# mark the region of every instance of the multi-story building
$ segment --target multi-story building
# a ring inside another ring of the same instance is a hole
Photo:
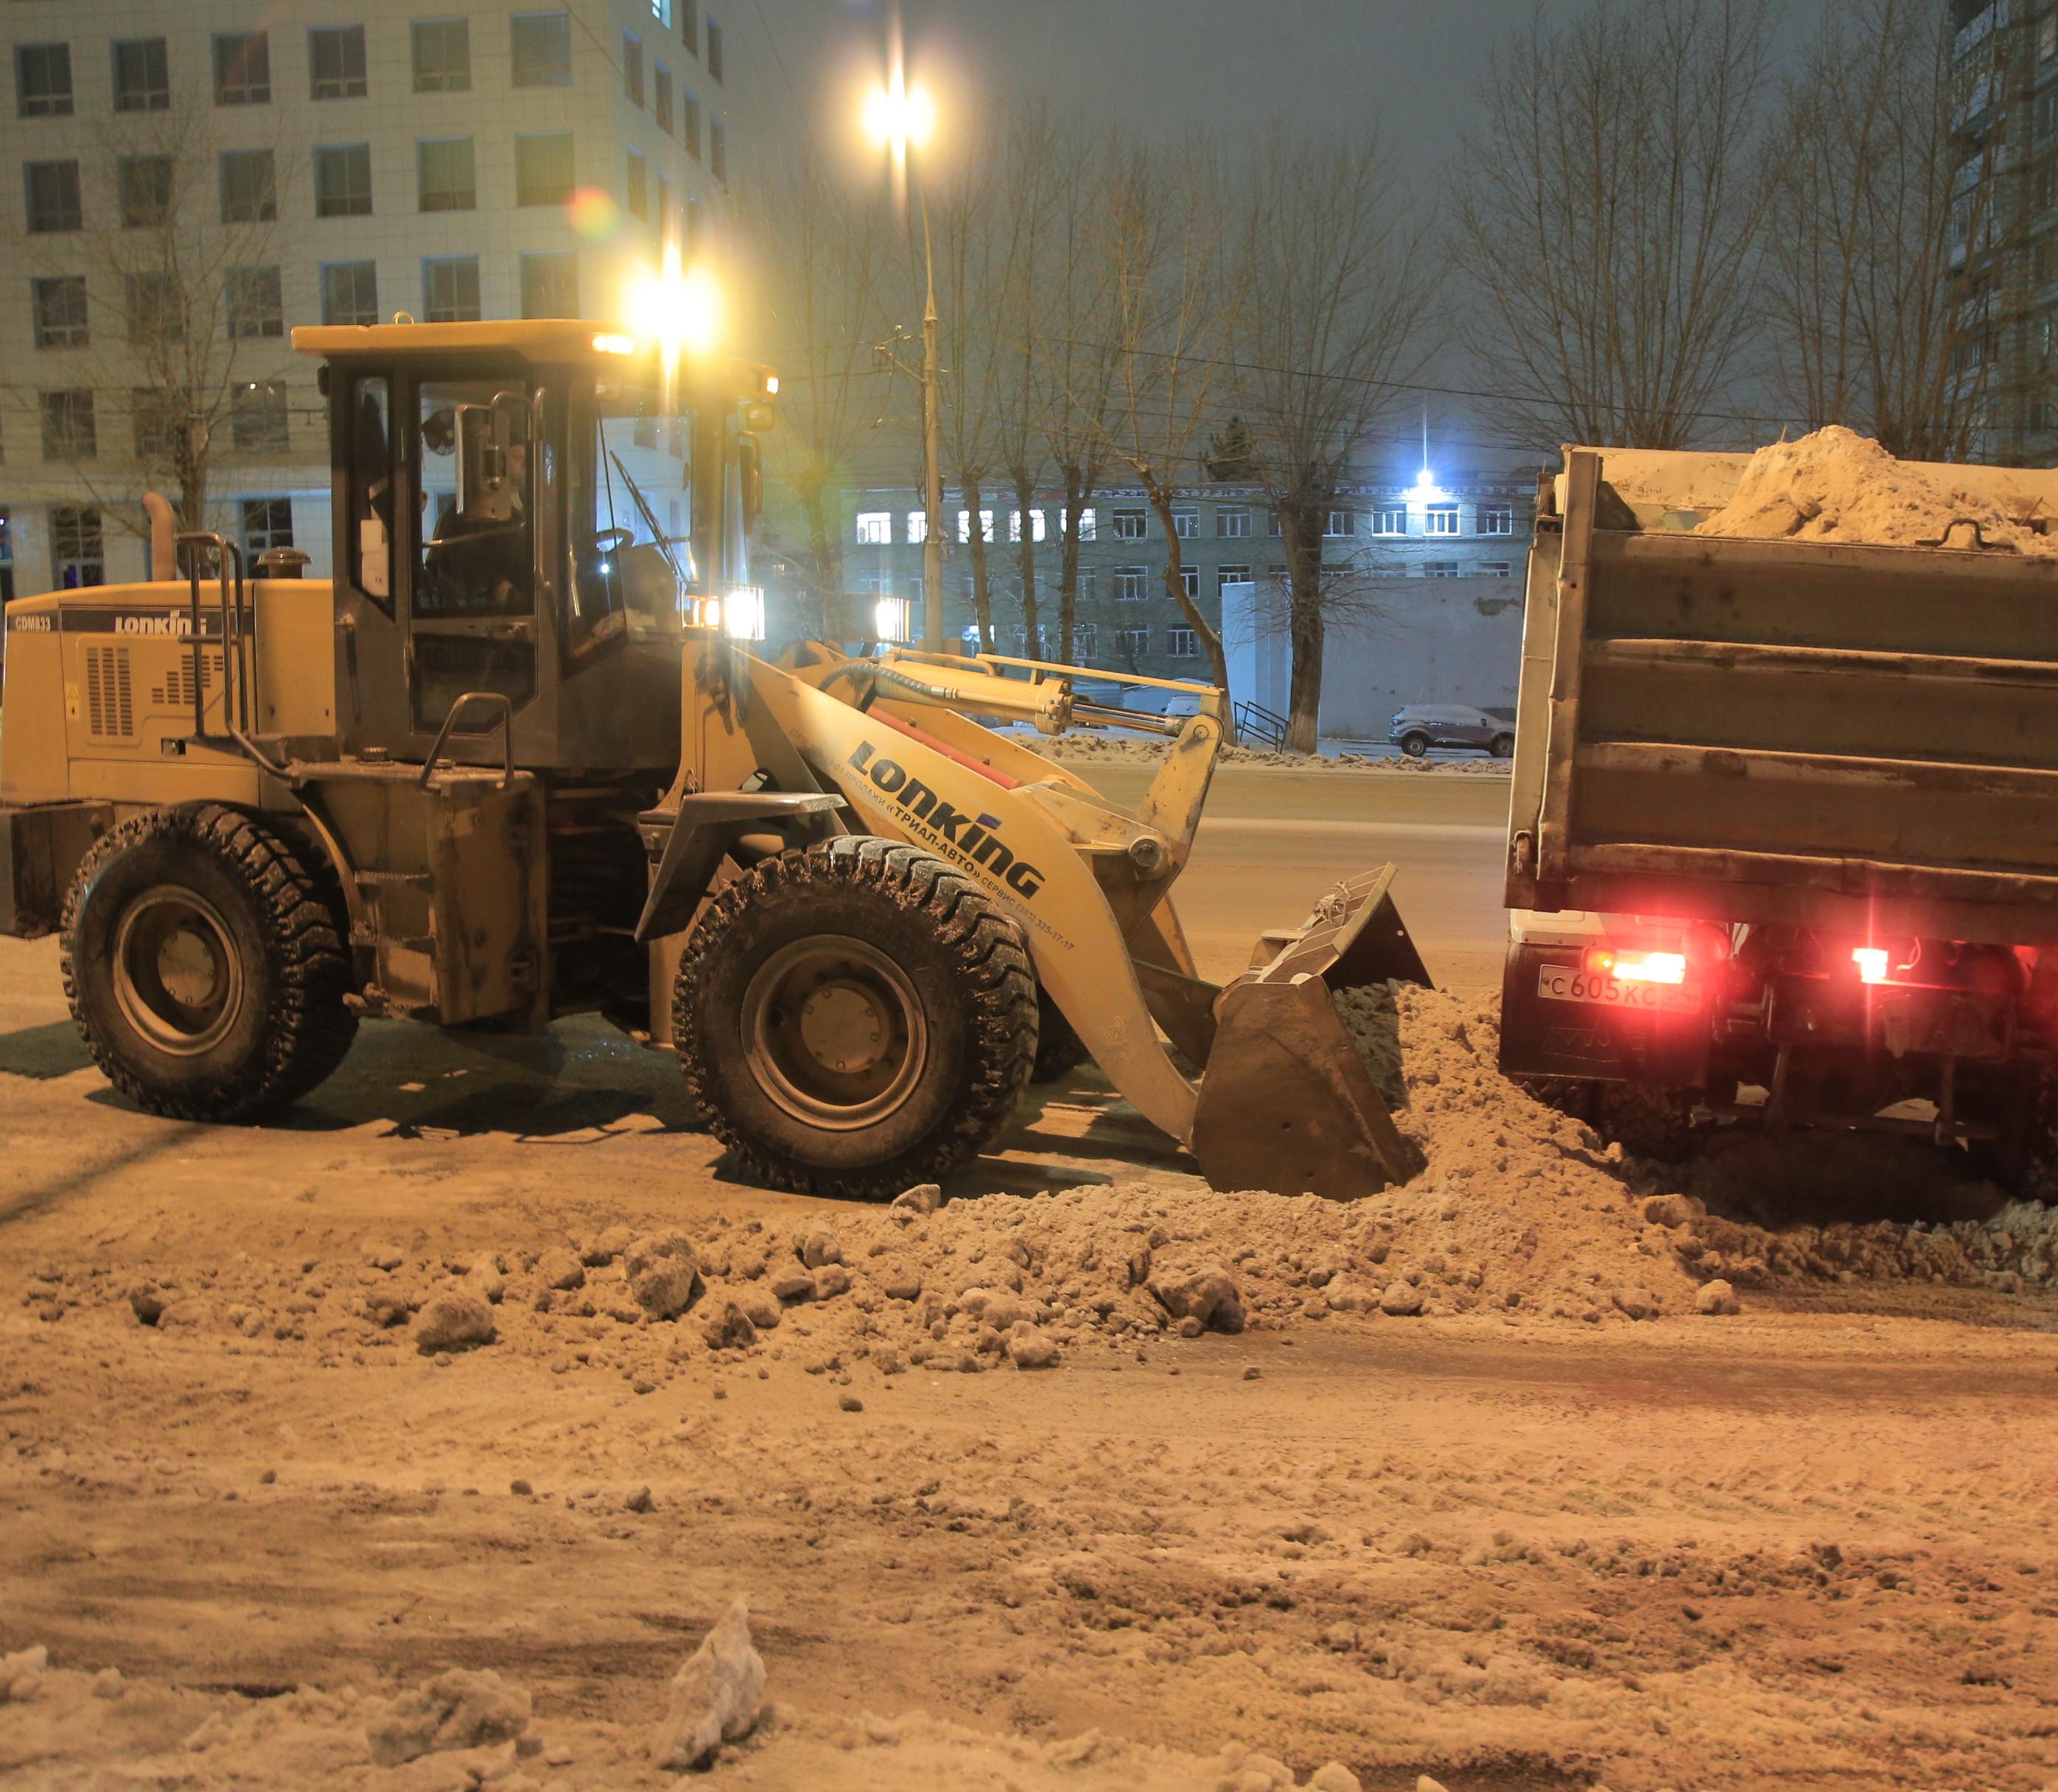
[[[1408,579],[1519,576],[1533,522],[1534,479],[1481,472],[1398,483],[1365,481],[1341,491],[1329,517],[1325,564],[1355,570],[1366,610],[1405,610]],[[1162,526],[1140,489],[1114,487],[1099,491],[1079,519],[1080,562],[1072,657],[1075,662],[1158,677],[1205,677],[1206,666],[1194,630],[1164,584],[1169,559]],[[975,641],[969,549],[975,526],[985,538],[992,610],[1002,651],[1055,658],[1062,493],[1042,492],[1023,519],[1011,496],[990,499],[975,520],[956,491],[946,491],[946,626],[954,637]],[[1213,483],[1192,487],[1174,508],[1187,593],[1212,627],[1221,628],[1225,587],[1255,586],[1257,602],[1232,604],[1232,615],[1267,614],[1267,594],[1284,588],[1285,554],[1277,515],[1258,487]],[[861,606],[868,602],[881,637],[906,639],[921,627],[924,510],[918,490],[910,487],[859,490],[849,498],[843,557],[845,588]],[[1035,550],[1039,640],[1031,642],[1021,602],[1020,552],[1024,527]]]
[[[0,595],[143,576],[141,491],[176,475],[181,445],[204,415],[208,521],[249,553],[290,544],[326,565],[329,537],[327,425],[313,367],[292,357],[286,340],[294,324],[616,314],[629,280],[676,244],[685,260],[717,255],[727,228],[731,83],[722,18],[699,0],[538,0],[501,9],[351,0],[291,17],[239,0],[172,0],[142,10],[103,0],[14,0],[8,8],[12,101],[0,102],[0,140],[14,177],[14,284],[0,295]]]

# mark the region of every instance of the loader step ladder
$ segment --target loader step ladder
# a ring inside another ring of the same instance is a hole
[[[215,531],[190,531],[176,535],[175,547],[186,554],[189,597],[188,617],[193,696],[193,741],[197,744],[231,742],[260,767],[283,780],[291,777],[288,767],[274,761],[252,737],[257,733],[258,647],[254,611],[248,607],[242,550]],[[203,556],[212,551],[218,578],[218,604],[212,619],[219,627],[222,656],[221,705],[222,736],[209,736],[204,720],[206,695],[202,682],[203,645],[208,618],[202,610],[201,590]]]

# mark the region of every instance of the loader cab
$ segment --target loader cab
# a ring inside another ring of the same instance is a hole
[[[449,724],[443,754],[465,763],[499,762],[508,717],[514,765],[542,773],[649,773],[669,777],[677,761],[682,632],[705,602],[741,579],[741,529],[732,526],[737,464],[749,457],[741,404],[761,395],[762,376],[727,362],[665,374],[655,352],[589,323],[521,323],[313,329],[296,332],[296,348],[325,357],[333,463],[338,725],[344,752],[420,761]]]

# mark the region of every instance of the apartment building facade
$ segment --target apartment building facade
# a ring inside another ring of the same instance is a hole
[[[1412,580],[1520,578],[1534,520],[1533,477],[1478,472],[1391,483],[1367,480],[1341,491],[1327,521],[1325,564],[1354,571],[1369,610],[1405,611]],[[1104,488],[1079,517],[1080,569],[1072,653],[1075,661],[1150,676],[1202,678],[1208,671],[1194,630],[1164,585],[1170,558],[1162,525],[1138,487]],[[946,628],[967,644],[976,639],[969,555],[975,527],[984,535],[993,612],[1000,651],[1055,658],[1062,493],[1039,492],[1024,519],[1011,499],[986,495],[977,519],[946,489]],[[1265,626],[1285,582],[1285,551],[1276,513],[1257,487],[1213,483],[1191,487],[1174,509],[1186,590],[1212,627],[1222,627],[1224,590],[1231,590],[1233,627]],[[845,590],[886,638],[905,639],[920,630],[924,514],[918,490],[912,487],[858,490],[849,498],[843,552]],[[1021,542],[1025,527],[1035,550],[1039,639],[1031,640],[1021,602]]]
[[[289,332],[298,324],[618,315],[627,283],[675,245],[685,261],[721,259],[728,234],[733,68],[722,13],[698,0],[574,0],[459,10],[426,0],[333,0],[292,15],[236,0],[172,0],[143,10],[97,0],[13,0],[0,138],[16,182],[5,231],[15,271],[0,304],[0,596],[143,577],[142,491],[176,478],[182,431],[205,429],[209,523],[249,554],[290,545],[327,567],[330,530],[326,421],[314,368],[290,354]]]

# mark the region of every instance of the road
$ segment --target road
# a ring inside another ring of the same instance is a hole
[[[1437,983],[1460,991],[1496,987],[1499,980],[1506,928],[1500,900],[1508,783],[1500,777],[1475,775],[1294,772],[1230,765],[1218,770],[1194,855],[1174,893],[1204,975],[1220,981],[1246,967],[1256,938],[1267,928],[1298,924],[1317,899],[1341,879],[1390,860],[1400,865],[1395,900]],[[1149,781],[1146,770],[1081,766],[1081,770],[1117,802],[1134,803]]]

